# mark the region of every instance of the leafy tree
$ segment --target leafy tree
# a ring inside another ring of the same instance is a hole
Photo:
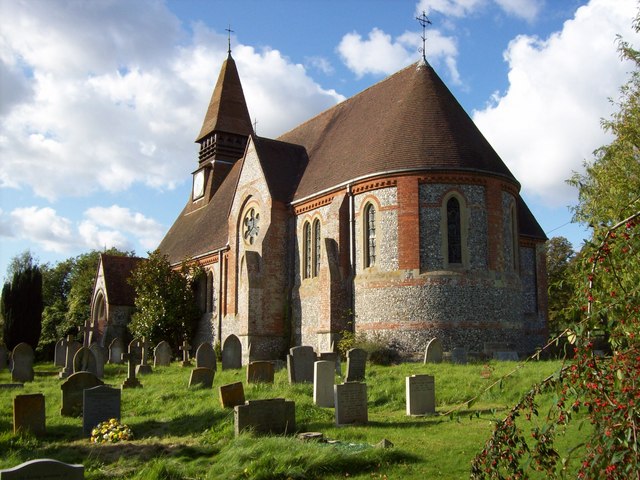
[[[15,273],[21,272],[27,269],[38,265],[38,259],[34,257],[30,250],[27,249],[21,253],[15,256],[11,259],[7,267],[6,277],[8,281],[12,279]]]
[[[53,267],[48,264],[43,265],[41,268],[43,279],[43,300],[44,308],[42,318],[42,330],[38,348],[39,352],[46,358],[51,357],[55,343],[62,335],[58,333],[57,327],[64,324],[67,313],[67,300],[71,286],[71,275],[75,262],[73,258],[69,258],[56,264]]]
[[[4,284],[0,301],[0,315],[3,319],[3,331],[4,343],[9,349],[13,349],[17,344],[24,342],[36,348],[40,337],[43,305],[42,300],[42,276],[38,266],[29,265],[14,272],[11,281]]]
[[[157,250],[149,254],[148,260],[140,263],[132,273],[130,281],[136,292],[135,306],[136,310],[128,327],[134,337],[145,337],[155,343],[161,340],[165,340],[175,345],[180,344],[184,339],[191,338],[195,330],[200,314],[193,291],[193,283],[200,273],[200,269],[190,269],[184,263],[179,271],[172,269],[167,257]]]
[[[571,307],[571,300],[575,287],[573,274],[575,269],[575,254],[572,244],[564,237],[553,237],[546,244],[546,258],[549,296],[548,315],[549,313],[548,325],[551,332],[557,334],[577,319]]]

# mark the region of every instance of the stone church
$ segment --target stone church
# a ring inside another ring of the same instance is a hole
[[[189,199],[158,248],[177,266],[185,259],[198,263],[206,270],[197,291],[203,313],[196,341],[222,341],[234,334],[241,341],[244,361],[281,358],[290,345],[311,345],[318,351],[329,351],[345,330],[387,343],[407,355],[421,351],[432,337],[440,337],[446,350],[459,346],[482,352],[484,342],[504,342],[521,353],[532,352],[546,337],[547,304],[544,233],[520,196],[520,185],[433,69],[423,59],[294,128],[277,139],[261,138],[254,133],[236,65],[230,53],[222,66],[198,139],[200,148]]]

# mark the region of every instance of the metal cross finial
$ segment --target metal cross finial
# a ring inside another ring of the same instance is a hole
[[[254,118],[253,126],[254,128],[254,134],[258,135],[257,134],[257,124],[258,122],[256,118]]]
[[[224,30],[228,32],[228,53],[230,56],[231,52],[230,39],[230,35],[231,33],[235,33],[235,31],[231,30],[230,23],[227,29]]]
[[[422,27],[423,32],[421,37],[423,44],[422,49],[420,50],[423,56],[424,61],[426,62],[426,29],[427,25],[431,25],[432,23],[427,16],[425,11],[423,11],[421,16],[415,18]]]

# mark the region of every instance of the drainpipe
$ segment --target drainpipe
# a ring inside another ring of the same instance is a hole
[[[355,280],[356,270],[355,247],[355,203],[351,182],[347,186],[347,194],[349,198],[349,252],[351,275],[351,280],[350,305],[352,317],[352,323],[351,327],[353,332],[355,333]]]

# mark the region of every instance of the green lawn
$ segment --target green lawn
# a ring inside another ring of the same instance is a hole
[[[531,385],[560,369],[561,362],[541,362],[529,363],[481,397],[471,408],[462,407],[453,419],[444,413],[472,398],[496,378],[513,370],[517,363],[492,361],[492,378],[482,378],[483,365],[427,365],[411,363],[388,367],[367,365],[369,422],[367,426],[335,427],[333,410],[313,406],[312,385],[288,385],[286,371],[278,371],[274,385],[244,385],[247,400],[280,397],[295,401],[298,431],[317,431],[340,443],[332,445],[298,441],[295,437],[254,437],[248,434],[234,438],[233,411],[221,409],[218,397],[218,385],[244,380],[245,370],[218,371],[211,390],[187,388],[190,370],[178,365],[155,369],[153,374],[141,378],[144,388],[122,391],[122,421],[132,428],[136,440],[108,445],[94,445],[82,436],[82,419],[60,417],[61,381],[53,376],[38,376],[22,389],[0,390],[0,468],[8,468],[34,458],[54,458],[65,462],[84,464],[86,479],[122,478],[220,478],[231,479],[346,478],[468,478],[470,462],[489,437],[493,419],[502,417],[508,406],[513,405]],[[14,436],[12,432],[12,399],[16,394],[45,393],[48,435],[40,440],[30,436]],[[405,377],[414,374],[435,375],[437,416],[407,417],[405,413]],[[106,365],[104,383],[119,387],[126,375],[126,366]],[[565,445],[577,443],[585,431],[574,428],[561,440]],[[385,437],[395,446],[388,449],[372,448]],[[36,372],[57,371],[51,365],[36,365]],[[11,383],[10,375],[5,369],[0,375],[0,383]],[[540,411],[542,417],[551,399],[542,400]]]

